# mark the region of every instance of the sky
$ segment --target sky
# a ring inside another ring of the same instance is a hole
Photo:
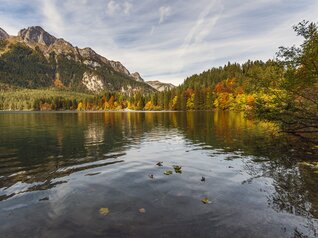
[[[31,26],[42,26],[46,31],[59,38],[63,38],[79,48],[90,47],[108,59],[120,61],[131,72],[138,71],[145,80],[156,80],[177,85],[181,84],[185,78],[211,68],[222,66],[230,62],[242,63],[248,60],[261,60],[274,59],[279,46],[288,46],[300,44],[302,39],[296,36],[292,26],[303,20],[318,22],[318,0],[176,0],[172,1],[161,0],[41,0],[0,0],[0,26],[11,35],[17,35],[19,30]]]

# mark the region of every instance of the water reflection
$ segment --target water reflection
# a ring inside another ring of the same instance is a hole
[[[8,237],[13,235],[11,228],[21,222],[18,218],[7,219],[11,211],[19,211],[23,203],[24,214],[28,215],[32,207],[37,217],[27,222],[32,226],[42,218],[44,228],[60,217],[67,220],[73,219],[69,228],[65,227],[61,219],[49,233],[41,233],[42,236],[56,236],[66,229],[71,229],[73,234],[77,234],[73,229],[84,222],[97,229],[96,233],[86,231],[89,236],[108,235],[118,237],[132,236],[145,237],[154,231],[164,237],[170,237],[181,233],[185,238],[196,232],[207,238],[213,229],[218,230],[217,236],[230,237],[234,235],[243,237],[257,235],[266,237],[270,234],[274,236],[316,236],[318,212],[317,174],[305,167],[298,166],[298,162],[314,155],[300,153],[291,138],[273,136],[270,125],[246,120],[242,114],[225,112],[125,113],[115,112],[105,113],[0,113],[0,210],[5,211],[0,216],[0,220],[9,219],[0,231],[5,231]],[[108,230],[100,230],[102,226],[94,213],[105,199],[117,212],[109,223]],[[168,169],[174,164],[182,164],[184,172],[179,176],[173,175],[173,180],[167,180],[163,172],[154,166],[157,161],[164,161],[163,170]],[[131,210],[135,203],[148,208],[150,214],[145,222]],[[217,205],[211,211],[199,203],[203,196],[211,196]],[[76,210],[91,214],[91,223]],[[204,175],[208,179],[204,186],[199,178]],[[248,227],[254,220],[266,222]],[[149,173],[154,174],[154,178],[149,185]],[[140,231],[140,224],[144,224],[147,228]],[[276,224],[277,228],[270,228],[270,224]],[[227,226],[234,226],[231,231],[227,230]],[[236,223],[242,219],[241,225]]]

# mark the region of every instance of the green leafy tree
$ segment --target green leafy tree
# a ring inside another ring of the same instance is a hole
[[[277,122],[281,127],[283,131],[313,142],[318,144],[318,35],[317,24],[304,21],[293,27],[297,34],[305,39],[300,47],[293,46],[289,48],[281,47],[277,54],[279,63],[284,66],[285,70],[284,78],[279,84],[277,89],[271,89],[267,91],[267,102],[262,98],[257,99],[256,115],[261,119],[265,119]]]

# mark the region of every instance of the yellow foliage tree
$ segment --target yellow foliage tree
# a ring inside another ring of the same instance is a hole
[[[174,110],[176,110],[177,106],[178,96],[175,96],[172,101],[171,109],[172,108]]]
[[[145,106],[144,109],[147,110],[153,110],[154,108],[153,103],[150,101],[148,101]]]
[[[79,103],[78,104],[77,110],[79,111],[81,111],[85,108],[83,108],[83,103],[81,102]]]
[[[186,105],[188,110],[193,110],[194,108],[194,100],[195,94],[193,93],[187,100],[187,101]]]

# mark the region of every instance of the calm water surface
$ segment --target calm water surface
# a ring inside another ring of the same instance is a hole
[[[299,153],[286,138],[273,138],[267,126],[247,120],[240,114],[220,112],[132,113],[111,112],[107,113],[0,113],[0,237],[204,237],[318,237],[318,173],[298,163],[311,155]],[[164,171],[172,169],[173,164],[182,166],[182,174],[164,175]],[[100,214],[99,208],[109,208],[109,213],[105,215]],[[201,199],[208,197],[211,204],[202,204]],[[155,166],[159,161],[163,162],[163,167]],[[200,181],[203,175],[206,182]]]

